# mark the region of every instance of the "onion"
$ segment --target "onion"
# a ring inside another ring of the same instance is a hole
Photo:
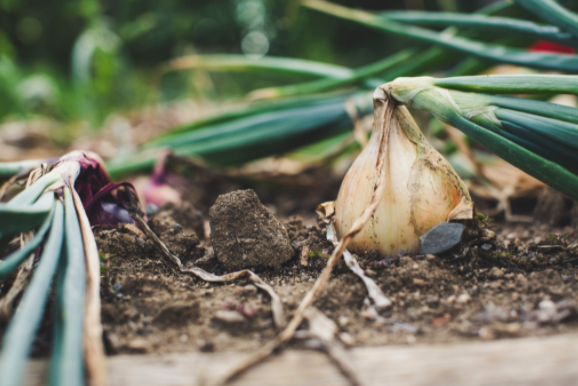
[[[389,86],[385,85],[376,89],[374,96],[374,123],[372,136],[368,144],[350,168],[344,179],[335,204],[334,224],[339,237],[343,237],[369,204],[376,187],[378,164],[383,163],[383,175],[381,180],[385,187],[381,201],[374,214],[365,226],[353,239],[349,247],[353,252],[362,253],[368,250],[375,250],[386,257],[402,252],[419,252],[419,237],[441,222],[450,220],[458,213],[461,218],[473,217],[473,205],[467,188],[451,166],[427,141],[407,109],[401,105],[395,105],[389,98]],[[392,114],[387,127],[387,114]]]

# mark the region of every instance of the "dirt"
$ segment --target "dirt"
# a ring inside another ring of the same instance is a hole
[[[365,310],[366,291],[361,281],[342,263],[336,268],[329,285],[315,305],[339,325],[341,340],[348,345],[361,346],[392,344],[435,343],[546,335],[578,330],[578,254],[574,244],[578,239],[578,234],[573,226],[559,227],[535,221],[528,223],[489,223],[496,234],[495,239],[480,239],[463,246],[460,251],[441,256],[419,255],[380,256],[372,251],[357,257],[367,276],[374,279],[393,303],[392,307],[381,311],[378,320]],[[102,312],[105,342],[108,354],[199,351],[254,351],[275,336],[269,297],[247,281],[225,284],[208,284],[197,278],[179,273],[167,265],[153,243],[134,225],[123,225],[115,229],[94,229],[103,263]],[[211,191],[186,204],[165,206],[149,217],[150,226],[186,266],[196,265],[216,274],[232,272],[226,261],[236,258],[230,253],[222,260],[214,237],[208,237],[209,208],[220,194],[253,187],[258,195],[235,193],[217,202],[217,206],[251,208],[277,227],[286,231],[285,249],[290,248],[286,262],[278,259],[269,265],[262,263],[273,257],[262,249],[269,239],[260,236],[250,243],[253,258],[239,268],[250,267],[278,293],[290,316],[318,276],[332,250],[332,244],[325,239],[325,225],[313,217],[315,204],[331,199],[331,192],[336,192],[335,183],[287,188],[276,186],[227,181],[209,184]],[[50,302],[33,352],[35,356],[49,354],[51,328],[50,323],[51,306]],[[244,219],[228,216],[229,231],[239,231],[231,225]],[[235,202],[234,197],[247,199],[251,204]],[[552,239],[550,234],[567,234]],[[244,233],[234,237],[248,238]]]
[[[215,203],[210,209],[210,238],[217,259],[226,269],[231,270],[262,268],[268,267],[278,269],[291,258],[294,252],[291,246],[285,227],[261,202],[253,190],[239,190],[219,196]]]

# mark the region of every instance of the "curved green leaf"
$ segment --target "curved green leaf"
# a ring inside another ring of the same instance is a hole
[[[254,91],[251,95],[262,97],[273,98],[285,97],[306,94],[316,93],[356,84],[369,77],[378,75],[407,60],[417,53],[415,49],[406,49],[377,62],[362,67],[354,71],[349,77],[343,78],[326,78],[299,84]],[[385,83],[380,80],[379,84]],[[386,80],[393,80],[388,78]]]
[[[53,220],[51,224],[51,230],[43,249],[42,255],[19,305],[6,331],[0,354],[0,386],[17,386],[23,384],[23,378],[26,373],[24,370],[34,338],[42,317],[52,281],[58,262],[62,245],[64,226],[64,216],[62,203],[56,199]]]
[[[540,18],[552,24],[560,27],[570,32],[574,37],[578,37],[578,15],[570,11],[559,4],[555,1],[551,0],[514,0],[517,4],[525,8]]]
[[[483,98],[487,101],[488,105],[492,105],[542,116],[578,124],[578,108],[547,102],[519,98],[498,96],[494,95],[484,95]]]
[[[47,161],[38,159],[36,160],[27,160],[12,162],[0,162],[0,176],[5,177],[9,177],[21,173],[23,173],[38,167],[44,162]]]
[[[52,209],[54,202],[54,193],[50,192],[40,197],[38,201],[31,205],[13,206],[4,203],[0,203],[0,233],[5,234],[11,234],[28,231],[35,228],[42,223]]]
[[[436,86],[455,90],[475,92],[506,94],[558,94],[563,93],[578,94],[578,76],[574,75],[553,75],[531,74],[521,74],[519,75],[495,75],[442,78],[432,78],[431,83]]]
[[[493,44],[483,43],[459,37],[449,36],[418,27],[401,24],[391,20],[386,20],[370,13],[351,9],[321,0],[305,0],[301,5],[335,16],[362,24],[394,35],[418,40],[447,48],[497,62],[513,64],[527,67],[563,71],[573,73],[578,73],[578,56],[529,52],[524,50],[516,49]]]
[[[578,199],[578,176],[569,171],[556,163],[548,160],[529,150],[464,118],[460,115],[456,113],[452,113],[444,121],[460,130],[506,161],[570,197],[574,199]]]
[[[55,205],[50,212],[50,213],[42,225],[31,239],[21,248],[14,252],[3,260],[0,260],[0,280],[5,278],[16,270],[21,263],[39,246],[52,224],[55,210]]]
[[[479,29],[491,28],[493,32],[498,32],[515,34],[534,39],[541,39],[574,46],[578,45],[578,40],[568,33],[560,30],[557,26],[542,25],[528,21],[496,16],[491,17],[477,14],[450,13],[442,12],[412,11],[390,11],[377,14],[387,20],[392,20],[398,22],[443,27],[452,26]]]
[[[24,190],[10,200],[7,205],[11,207],[17,207],[21,205],[28,205],[33,203],[44,191],[48,187],[62,178],[60,174],[54,172],[50,172],[40,178],[33,184],[28,188]]]
[[[86,268],[82,235],[71,193],[69,189],[64,187],[66,259],[61,287],[58,311],[54,314],[56,324],[60,324],[61,332],[58,337],[60,341],[54,345],[51,361],[50,379],[52,386],[84,386],[83,335],[84,305],[86,281]]]
[[[352,75],[353,71],[347,68],[331,64],[299,59],[267,56],[256,59],[252,59],[242,55],[215,54],[217,55],[195,55],[178,58],[171,61],[168,66],[165,66],[165,70],[184,69],[199,69],[215,71],[245,71],[249,70],[262,71],[266,70],[284,73],[326,77],[331,77],[341,79],[346,78]]]
[[[498,109],[494,111],[497,118],[501,120],[505,120],[526,128],[552,140],[558,143],[561,148],[567,146],[574,149],[574,153],[578,154],[578,125],[548,118],[541,117],[525,113],[507,109]]]

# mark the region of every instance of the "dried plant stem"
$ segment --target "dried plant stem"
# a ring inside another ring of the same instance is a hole
[[[334,322],[315,307],[311,307],[306,310],[305,315],[309,325],[309,330],[305,333],[310,337],[317,339],[321,345],[321,349],[325,352],[340,371],[349,381],[352,386],[360,386],[364,384],[360,379],[353,363],[347,352],[341,343],[336,337],[338,329]]]
[[[86,280],[84,331],[84,352],[86,364],[87,378],[89,386],[106,386],[109,384],[107,376],[105,351],[102,341],[101,306],[100,295],[100,263],[97,246],[91,228],[90,224],[80,198],[75,190],[71,189],[72,195],[78,218],[82,236],[84,248],[86,265]]]
[[[287,326],[279,335],[241,363],[233,368],[219,380],[218,385],[223,384],[234,378],[269,356],[277,349],[292,339],[297,329],[303,321],[305,312],[313,303],[325,288],[330,278],[333,269],[355,235],[360,232],[365,225],[371,218],[379,205],[385,189],[385,177],[386,167],[389,167],[389,163],[385,163],[382,157],[378,157],[378,161],[376,167],[376,178],[375,187],[370,205],[364,211],[354,223],[348,233],[346,233],[341,241],[334,250],[325,267],[318,278],[313,287],[305,296],[301,302],[292,319]],[[380,151],[386,148],[386,144],[389,138],[389,129],[394,109],[394,107],[389,100],[385,100],[383,108],[382,126],[379,131],[373,135],[380,135]],[[387,92],[385,96],[387,99]]]
[[[0,300],[0,321],[8,321],[12,312],[13,304],[16,299],[24,290],[30,280],[35,260],[35,255],[33,252],[22,264],[18,270],[15,280],[6,294]],[[34,170],[29,174],[25,187],[27,189],[43,175],[43,170],[39,168]],[[1,187],[4,189],[6,184],[12,180],[12,178]],[[21,245],[24,240],[21,239]]]
[[[7,321],[10,317],[12,310],[13,304],[16,299],[25,288],[27,285],[30,279],[34,264],[35,255],[33,252],[24,262],[19,269],[14,282],[7,293],[0,300],[0,321]]]
[[[141,216],[134,216],[141,226],[145,234],[152,239],[155,244],[161,251],[168,262],[182,273],[191,274],[207,282],[219,282],[221,283],[234,281],[245,277],[252,281],[255,286],[268,293],[271,298],[271,305],[275,326],[279,329],[284,328],[287,323],[284,308],[280,298],[271,286],[264,282],[260,277],[250,270],[244,270],[220,276],[209,273],[198,267],[187,268],[183,266],[179,258],[170,252],[165,243],[160,240],[156,234],[151,230],[147,223],[143,220]]]
[[[18,180],[21,178],[22,178],[22,174],[16,174],[6,181],[0,186],[0,200],[3,198],[6,192],[9,188],[12,185]]]

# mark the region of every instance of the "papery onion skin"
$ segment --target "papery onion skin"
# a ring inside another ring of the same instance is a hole
[[[344,179],[335,204],[335,227],[339,237],[348,231],[370,202],[375,187],[376,175],[376,166],[379,156],[383,158],[385,173],[384,177],[385,191],[381,202],[372,218],[350,244],[349,249],[360,254],[373,249],[385,256],[393,256],[400,252],[419,252],[419,237],[437,224],[447,220],[449,213],[463,200],[471,201],[468,190],[450,165],[427,141],[405,106],[396,106],[389,127],[384,127],[384,110],[387,98],[387,88],[383,86],[374,93],[374,106],[375,110],[373,134],[368,144],[351,167]],[[385,139],[381,141],[380,130]],[[380,150],[380,143],[384,144]]]

